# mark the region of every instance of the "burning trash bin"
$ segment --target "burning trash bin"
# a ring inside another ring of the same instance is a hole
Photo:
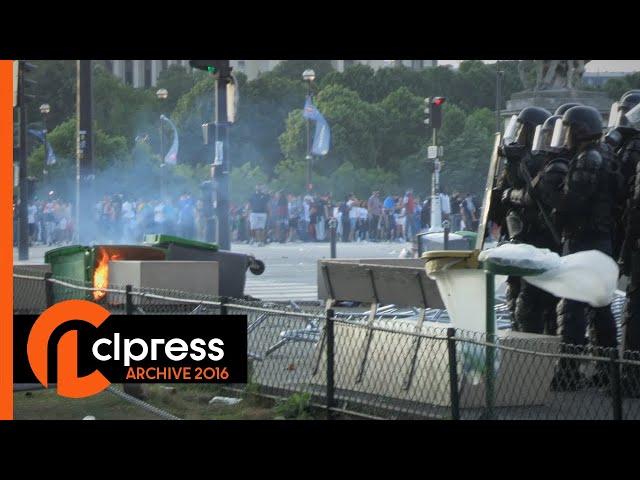
[[[116,260],[166,260],[166,253],[162,249],[148,246],[132,245],[99,245],[93,246],[71,245],[50,250],[44,253],[44,261],[51,265],[51,272],[53,277],[86,287],[108,288],[109,261]],[[104,297],[105,292],[100,290],[90,291],[55,284],[53,288],[53,301],[58,302],[71,299],[81,299],[97,301]]]

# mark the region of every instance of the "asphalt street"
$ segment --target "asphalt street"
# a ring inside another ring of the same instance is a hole
[[[319,260],[331,258],[331,247],[329,242],[294,242],[290,243],[271,243],[264,246],[250,245],[243,243],[232,243],[230,251],[251,255],[265,263],[266,268],[263,274],[258,276],[247,271],[246,276],[245,294],[265,300],[317,300],[317,268]],[[412,248],[410,243],[369,242],[340,243],[336,243],[336,258],[399,258],[403,250]],[[29,248],[29,260],[18,260],[18,249],[14,248],[14,265],[23,265],[44,263],[44,253],[54,247],[37,245]]]

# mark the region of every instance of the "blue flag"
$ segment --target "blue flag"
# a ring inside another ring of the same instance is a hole
[[[46,165],[52,165],[56,163],[56,157],[54,152],[49,141],[46,144]],[[29,133],[38,139],[41,143],[45,143],[45,132],[41,130],[29,129],[28,132]]]
[[[166,164],[176,165],[177,161],[178,146],[179,146],[178,134],[176,126],[172,123],[170,119],[164,115],[161,115],[161,119],[167,122],[172,127],[174,135],[173,143],[171,147],[167,153],[165,157],[164,162]]]
[[[314,137],[311,149],[311,153],[315,155],[322,156],[327,155],[330,147],[330,128],[325,119],[313,103],[310,97],[307,97],[305,103],[303,114],[303,118],[314,120],[316,124]]]

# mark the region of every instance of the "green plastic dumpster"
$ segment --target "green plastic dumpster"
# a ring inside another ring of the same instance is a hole
[[[108,260],[166,260],[166,254],[164,250],[155,247],[135,245],[99,245],[93,246],[71,245],[53,249],[45,252],[44,261],[51,265],[51,272],[53,277],[62,280],[70,280],[74,284],[89,287],[94,287],[94,275],[97,267],[106,254]],[[73,288],[54,284],[53,293],[53,301],[57,302],[70,299],[85,299],[90,300],[94,299],[93,291]]]
[[[454,233],[463,237],[467,239],[469,243],[469,249],[472,250],[474,249],[476,244],[477,238],[477,233],[478,232],[462,230],[464,231],[460,231],[454,232]]]
[[[220,296],[236,298],[243,298],[246,279],[246,271],[250,270],[254,275],[261,275],[265,269],[264,263],[251,255],[243,254],[219,249],[218,244],[202,242],[164,234],[149,234],[144,236],[144,244],[163,249],[166,253],[166,260],[171,261],[214,261],[219,262],[219,290]]]

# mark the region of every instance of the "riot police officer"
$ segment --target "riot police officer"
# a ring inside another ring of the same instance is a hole
[[[550,207],[536,199],[533,184],[521,189],[506,189],[503,195],[503,203],[516,209],[523,220],[525,231],[522,241],[539,248],[546,248],[561,255],[561,240],[558,232],[559,227]],[[559,299],[553,295],[521,279],[520,290],[516,303],[515,317],[522,332],[556,335],[556,307]],[[530,156],[528,161],[521,164],[521,168],[527,168],[530,178],[535,177],[546,163],[558,154],[557,149],[551,147],[551,140],[556,120],[563,118],[559,115],[553,115],[546,119],[544,123],[536,128]]]
[[[500,152],[504,158],[504,169],[494,189],[493,196],[490,207],[490,218],[507,229],[506,235],[510,242],[522,242],[529,243],[527,237],[532,226],[525,223],[527,219],[522,206],[503,199],[512,189],[517,190],[526,188],[526,181],[520,168],[539,169],[534,165],[536,158],[531,153],[536,127],[540,125],[551,116],[551,112],[539,107],[527,107],[520,112],[517,117],[513,117],[505,132],[503,145]],[[508,276],[507,281],[507,287],[506,296],[508,308],[511,313],[514,330],[523,330],[517,314],[517,301],[521,287],[521,278],[516,276]],[[527,326],[525,331],[533,331],[531,326]]]
[[[566,149],[568,161],[558,158],[545,167],[537,184],[542,201],[554,208],[562,229],[563,243],[563,255],[589,250],[597,250],[612,256],[612,228],[611,213],[613,200],[606,163],[601,153],[600,140],[602,136],[602,116],[595,108],[587,106],[573,106],[564,113],[561,123],[557,123],[552,142],[553,147]],[[601,347],[615,347],[617,343],[616,325],[610,306],[595,308],[584,303],[563,298],[558,302],[557,313],[558,329],[561,336],[565,353],[582,353],[586,344],[587,323],[593,321],[594,343]],[[584,376],[580,371],[578,360],[561,358],[558,363],[551,386],[556,390],[575,390],[585,385]],[[607,379],[606,370],[598,368],[598,379]],[[563,176],[564,180],[558,185],[558,180]]]
[[[622,316],[624,335],[623,342],[626,356],[635,360],[640,360],[640,353],[629,352],[640,352],[640,93],[623,94],[618,107],[620,113],[613,130],[607,135],[606,140],[614,149],[614,153],[625,179],[628,179],[629,190],[627,207],[624,216],[624,241],[619,261],[622,271],[628,278],[625,303]],[[635,366],[623,365],[623,393],[630,396],[640,397],[640,370]]]
[[[624,216],[628,201],[633,195],[633,185],[635,176],[637,159],[632,153],[634,141],[637,131],[630,125],[625,115],[636,105],[640,102],[640,94],[632,90],[622,95],[620,101],[613,103],[609,121],[609,130],[602,143],[603,150],[607,156],[611,158],[620,177],[621,187],[621,196],[616,203],[614,210],[613,250],[614,256],[624,268],[625,261],[629,265],[628,255],[631,253],[629,248],[625,248],[625,252],[622,252],[626,229]],[[628,274],[624,269],[623,273]]]
[[[554,116],[563,116],[564,114],[568,109],[573,107],[583,105],[579,103],[565,103],[557,108],[555,112],[554,111]]]

